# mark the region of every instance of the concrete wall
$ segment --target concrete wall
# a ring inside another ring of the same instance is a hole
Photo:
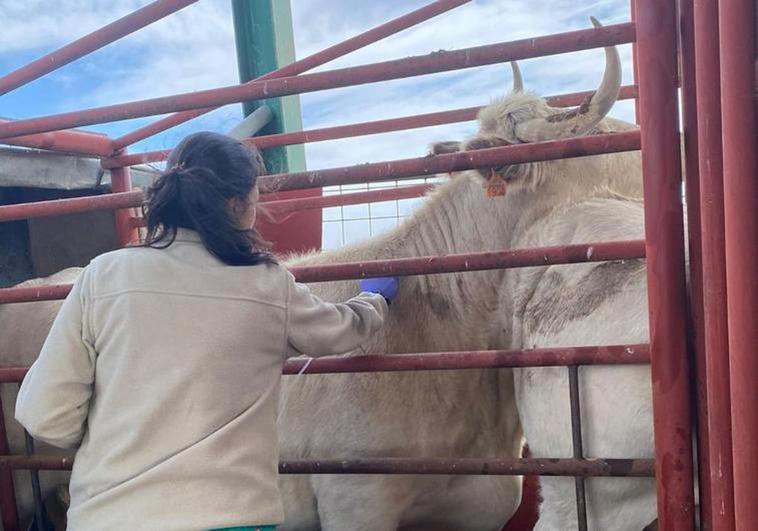
[[[0,287],[6,287],[27,279],[49,275],[67,267],[87,265],[91,259],[98,255],[116,248],[115,222],[112,210],[34,219],[18,222],[0,223]],[[11,204],[98,194],[101,191],[70,191],[14,188],[0,190],[0,204]]]

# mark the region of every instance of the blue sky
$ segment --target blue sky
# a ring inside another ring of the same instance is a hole
[[[0,117],[26,118],[238,83],[230,4],[228,0],[201,0],[183,10],[24,87],[0,97]],[[317,71],[433,52],[480,45],[591,27],[588,18],[592,14],[608,25],[629,20],[629,0],[542,0],[477,0],[321,67]],[[313,128],[484,104],[508,91],[512,77],[508,65],[496,65],[460,71],[301,95],[304,128]],[[59,0],[52,9],[49,0],[28,0],[21,2],[1,2],[0,73],[6,73],[149,2],[145,0]],[[428,3],[428,0],[384,0],[380,2],[357,2],[353,0],[292,0],[296,52],[298,59]],[[424,155],[431,141],[458,139],[473,132],[475,123],[464,123],[306,145],[308,168],[320,168]],[[603,73],[603,54],[600,49],[521,62],[527,89],[543,95],[594,89]],[[206,129],[228,131],[241,119],[241,105],[234,104],[139,143],[131,151],[170,148],[191,131]],[[154,119],[142,119],[89,127],[116,137]],[[630,46],[620,47],[625,83],[631,82]],[[619,103],[611,114],[627,120],[634,116],[631,102]]]

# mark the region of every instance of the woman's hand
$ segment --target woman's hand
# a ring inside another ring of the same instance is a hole
[[[388,304],[397,296],[398,290],[398,280],[394,277],[382,277],[378,278],[366,278],[360,280],[360,287],[362,291],[379,294],[384,297]]]

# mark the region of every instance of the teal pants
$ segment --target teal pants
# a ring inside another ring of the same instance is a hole
[[[208,531],[276,531],[277,526],[271,525],[266,525],[260,526],[245,526],[225,528],[212,529]]]

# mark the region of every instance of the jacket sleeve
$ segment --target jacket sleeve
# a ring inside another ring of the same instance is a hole
[[[288,272],[287,327],[288,347],[286,356],[310,355],[314,357],[346,353],[357,348],[382,328],[388,309],[387,302],[380,294],[362,293],[344,303],[329,303],[312,294],[307,286],[297,283]]]
[[[79,445],[84,433],[94,379],[96,356],[88,325],[86,308],[88,301],[86,288],[90,274],[87,267],[78,278],[56,317],[39,356],[25,377],[19,391],[16,404],[15,417],[34,438],[61,448],[73,448]]]

